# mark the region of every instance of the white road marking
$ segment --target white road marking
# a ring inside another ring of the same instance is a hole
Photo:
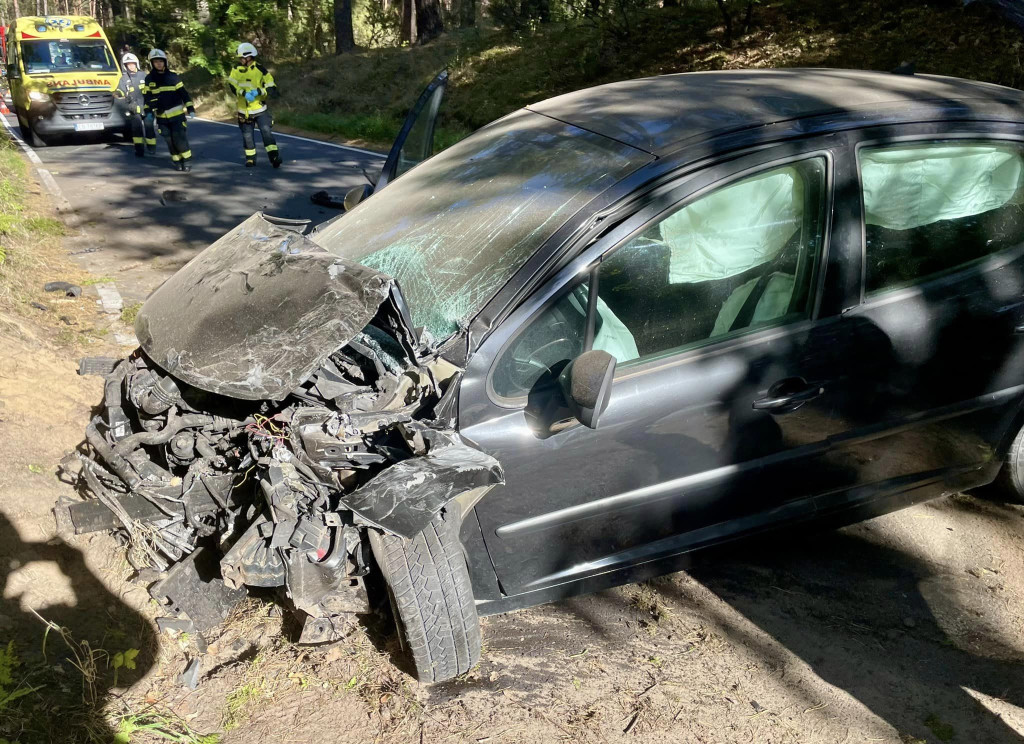
[[[338,144],[331,142],[318,140],[301,136],[274,131],[275,137],[284,137],[303,141],[325,146],[349,150],[363,154],[374,156],[381,159],[385,159],[388,154],[368,150],[352,146]],[[197,116],[196,120],[208,123],[217,124],[234,128],[238,126],[236,124],[203,118]]]
[[[72,209],[70,204],[62,192],[49,170],[44,167],[42,161],[32,148],[19,137],[4,115],[0,115],[0,119],[8,130],[11,137],[19,146],[35,166],[44,187],[51,195],[55,201],[58,213],[70,213]]]

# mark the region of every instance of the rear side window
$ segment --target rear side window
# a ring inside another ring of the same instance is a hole
[[[931,142],[861,149],[859,159],[865,216],[865,289],[868,294],[913,284],[965,267],[976,260],[1024,242],[1024,153],[1019,145],[1008,143],[978,143]]]

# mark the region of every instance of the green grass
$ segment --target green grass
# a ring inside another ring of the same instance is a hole
[[[941,742],[949,742],[953,740],[955,733],[953,726],[942,721],[938,716],[932,714],[923,722]]]
[[[555,95],[606,82],[658,74],[731,68],[814,66],[891,70],[907,59],[915,62],[918,71],[972,78],[1017,87],[1024,85],[1024,34],[982,4],[937,3],[920,0],[781,0],[757,4],[752,27],[744,34],[740,28],[731,46],[726,43],[719,13],[714,3],[687,3],[688,7],[655,9],[637,15],[628,37],[591,24],[552,23],[518,35],[475,29],[457,31],[421,47],[370,50],[338,57],[271,61],[283,97],[271,105],[278,123],[309,131],[325,133],[387,149],[421,90],[440,69],[449,68],[450,84],[439,127],[438,148],[515,109]],[[213,100],[222,98],[220,81],[206,74],[195,73],[196,85]]]
[[[139,302],[131,302],[123,305],[120,317],[121,321],[127,325],[133,326],[139,311],[141,308],[143,303]]]

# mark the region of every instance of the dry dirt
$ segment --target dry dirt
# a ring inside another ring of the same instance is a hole
[[[101,380],[76,376],[75,359],[86,349],[58,345],[56,328],[23,317],[29,335],[0,330],[0,565],[0,643],[15,640],[26,669],[42,658],[43,616],[98,649],[95,697],[114,718],[94,732],[98,740],[110,739],[119,716],[138,714],[185,722],[198,733],[222,733],[222,742],[618,742],[857,742],[1001,744],[1024,740],[1024,507],[965,494],[949,497],[839,531],[771,537],[697,555],[688,570],[661,579],[485,620],[483,661],[462,680],[433,687],[421,687],[392,663],[401,653],[387,619],[365,617],[347,640],[328,648],[304,649],[288,643],[289,621],[270,600],[248,600],[212,639],[197,690],[187,690],[176,678],[196,651],[195,638],[158,634],[151,618],[160,613],[142,589],[125,581],[129,573],[114,539],[106,535],[61,540],[49,512],[56,499],[76,496],[55,474],[60,457],[78,444],[92,407],[101,397]],[[62,651],[51,633],[46,661],[53,673],[29,699],[39,708],[55,710],[48,724],[0,715],[0,738],[23,742],[83,740],[82,724],[58,711],[83,697],[81,676],[60,661]],[[122,668],[114,684],[113,655],[140,648],[135,671]],[[93,312],[87,296],[77,302],[79,313]],[[103,353],[102,339],[89,346],[88,353]]]

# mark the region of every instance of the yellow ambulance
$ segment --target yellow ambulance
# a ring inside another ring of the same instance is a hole
[[[44,146],[49,138],[106,132],[123,133],[128,125],[128,113],[122,101],[114,95],[120,79],[120,65],[102,28],[93,18],[82,16],[32,16],[17,18],[7,31],[6,48],[6,75],[22,135],[34,147]]]

